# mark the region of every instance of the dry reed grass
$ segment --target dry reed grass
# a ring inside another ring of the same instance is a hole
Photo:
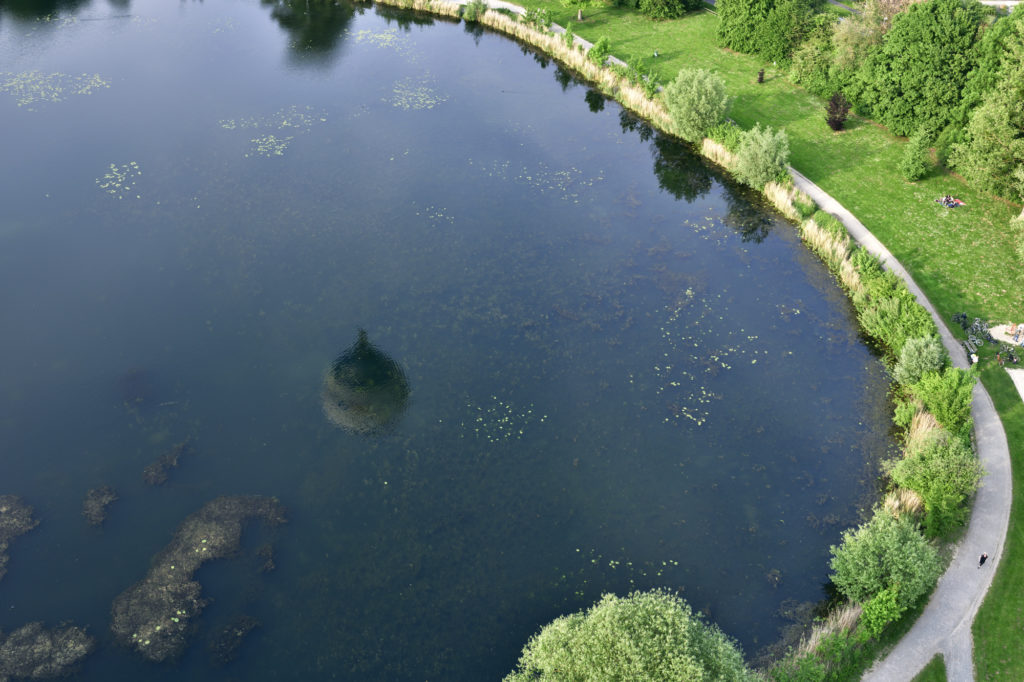
[[[897,490],[888,494],[883,502],[883,508],[893,517],[898,518],[905,514],[915,516],[919,516],[924,510],[924,502],[922,497],[916,492],[912,490],[902,488],[898,488]]]
[[[826,637],[834,633],[847,632],[852,632],[856,625],[863,609],[859,604],[849,603],[833,611],[822,621],[814,625],[810,634],[803,639],[797,649],[798,656],[805,656],[813,653]]]
[[[396,5],[406,9],[410,9],[437,14],[442,16],[458,18],[460,15],[461,4],[457,2],[452,2],[445,0],[396,0],[395,2],[385,3]]]
[[[919,447],[924,443],[930,440],[941,428],[933,414],[919,406],[919,408],[912,418],[907,435],[905,449],[905,455],[910,455]]]
[[[716,163],[730,170],[735,165],[735,155],[725,146],[709,138],[705,138],[702,143],[701,152],[704,156]]]
[[[795,205],[794,201],[799,191],[794,187],[786,187],[774,181],[769,181],[764,188],[764,193],[770,202],[784,215],[791,220],[798,222],[801,216]]]

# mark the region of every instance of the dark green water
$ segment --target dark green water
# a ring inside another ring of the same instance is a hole
[[[786,223],[674,142],[663,140],[505,38],[380,8],[223,0],[204,2],[0,3],[0,145],[5,169],[0,205],[0,494],[18,494],[35,507],[41,526],[11,543],[9,572],[0,584],[0,630],[37,620],[87,625],[100,644],[78,673],[79,679],[216,679],[499,680],[538,626],[614,591],[663,586],[679,590],[752,653],[776,639],[785,607],[823,598],[829,546],[871,495],[876,462],[889,446],[884,370],[859,337],[846,300]],[[141,578],[183,518],[219,494],[275,494],[289,510],[288,526],[246,534],[240,556],[207,564],[196,574],[211,600],[182,660],[152,665],[111,641],[109,612],[112,599]],[[406,373],[409,397],[388,428],[360,434],[332,425],[321,407],[322,378],[361,330]],[[205,647],[216,629],[241,613],[261,620],[228,669],[211,667]],[[120,494],[101,530],[87,527],[79,512],[87,489],[112,484]],[[173,445],[190,438],[193,447],[161,488],[144,485],[141,470]],[[258,547],[273,542],[277,570],[260,574]]]

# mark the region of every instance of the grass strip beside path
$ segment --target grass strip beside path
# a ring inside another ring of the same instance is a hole
[[[941,655],[937,655],[929,663],[918,675],[914,677],[912,682],[947,682],[947,677],[943,659]]]

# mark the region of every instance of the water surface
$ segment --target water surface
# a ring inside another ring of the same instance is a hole
[[[884,370],[859,336],[848,303],[787,223],[676,142],[660,137],[550,64],[505,38],[381,7],[240,1],[166,3],[148,0],[0,6],[0,142],[7,170],[0,194],[0,493],[16,493],[35,506],[41,526],[12,544],[10,570],[0,586],[0,629],[35,620],[84,624],[101,641],[79,678],[480,680],[501,678],[538,626],[614,592],[662,586],[678,590],[752,653],[775,639],[792,604],[822,599],[829,547],[871,494],[876,462],[889,446]],[[287,527],[249,532],[239,557],[208,564],[197,575],[211,601],[182,661],[151,666],[111,641],[108,610],[115,596],[140,579],[183,518],[219,494],[274,494],[290,509]],[[352,432],[329,422],[321,405],[324,375],[361,330],[404,371],[409,397],[387,428]],[[241,613],[260,620],[227,671],[211,666],[205,646],[218,628]],[[87,489],[112,484],[121,495],[101,530],[86,527],[79,510]],[[186,438],[193,447],[162,487],[143,484],[145,466]],[[264,544],[273,543],[276,571],[260,573]]]

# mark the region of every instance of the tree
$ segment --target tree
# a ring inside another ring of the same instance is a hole
[[[736,166],[735,171],[740,180],[757,189],[762,189],[767,182],[774,180],[784,171],[788,162],[789,152],[788,137],[784,131],[775,131],[770,127],[761,128],[759,123],[754,128],[744,133],[736,157]]]
[[[596,0],[561,0],[561,5],[566,8],[577,10],[577,21],[579,22],[583,21],[582,10],[594,6]]]
[[[935,537],[943,535],[964,522],[968,512],[966,499],[977,490],[983,471],[980,463],[968,444],[942,430],[892,465],[890,474],[896,483],[921,495],[925,506],[925,525],[930,536]]]
[[[758,23],[754,32],[754,45],[756,52],[766,60],[774,62],[788,62],[794,49],[803,42],[804,38],[809,34],[813,26],[814,9],[811,0],[777,0],[776,4],[768,13],[764,21]]]
[[[701,0],[639,0],[638,8],[641,13],[655,19],[664,19],[677,18],[682,16],[687,12],[697,9],[701,6]]]
[[[943,130],[954,118],[968,74],[975,66],[974,44],[977,40],[981,21],[981,5],[973,0],[929,0],[909,6],[906,12],[896,15],[879,51],[871,62],[871,81],[862,96],[880,122],[889,127],[895,135],[908,135],[923,125],[937,131]]]
[[[879,509],[871,520],[854,530],[844,531],[841,545],[831,547],[832,580],[841,593],[853,601],[864,604],[886,589],[896,587],[898,591],[897,605],[909,608],[934,585],[943,568],[937,552],[917,530],[912,521],[906,515],[898,519]]]
[[[982,104],[970,114],[964,142],[954,146],[951,162],[962,175],[981,189],[1015,201],[1021,196],[1019,184],[1014,175],[1018,168],[1024,168],[1024,21],[1018,21],[1013,27],[1013,33],[1004,37],[1005,52],[995,86],[984,99]]]
[[[837,92],[832,95],[826,108],[826,122],[833,131],[841,131],[847,118],[851,106],[842,93]]]
[[[931,138],[930,131],[922,125],[909,139],[900,162],[899,169],[902,176],[909,181],[915,181],[925,176],[928,170],[928,151]]]
[[[717,31],[718,45],[746,53],[753,53],[757,51],[755,37],[756,27],[765,20],[774,5],[774,0],[719,0],[716,6],[719,16]]]
[[[561,617],[547,625],[527,643],[514,671],[504,678],[504,682],[537,682],[552,681],[595,682],[609,680],[656,680],[663,682],[702,680],[740,681],[756,679],[746,667],[738,647],[714,625],[705,624],[682,598],[666,591],[657,590],[648,592],[634,592],[624,599],[608,593],[588,611]]]
[[[668,111],[679,134],[684,138],[692,142],[700,141],[707,131],[724,120],[728,102],[728,98],[723,80],[716,74],[704,69],[681,69],[674,81],[664,89],[664,98]]]

